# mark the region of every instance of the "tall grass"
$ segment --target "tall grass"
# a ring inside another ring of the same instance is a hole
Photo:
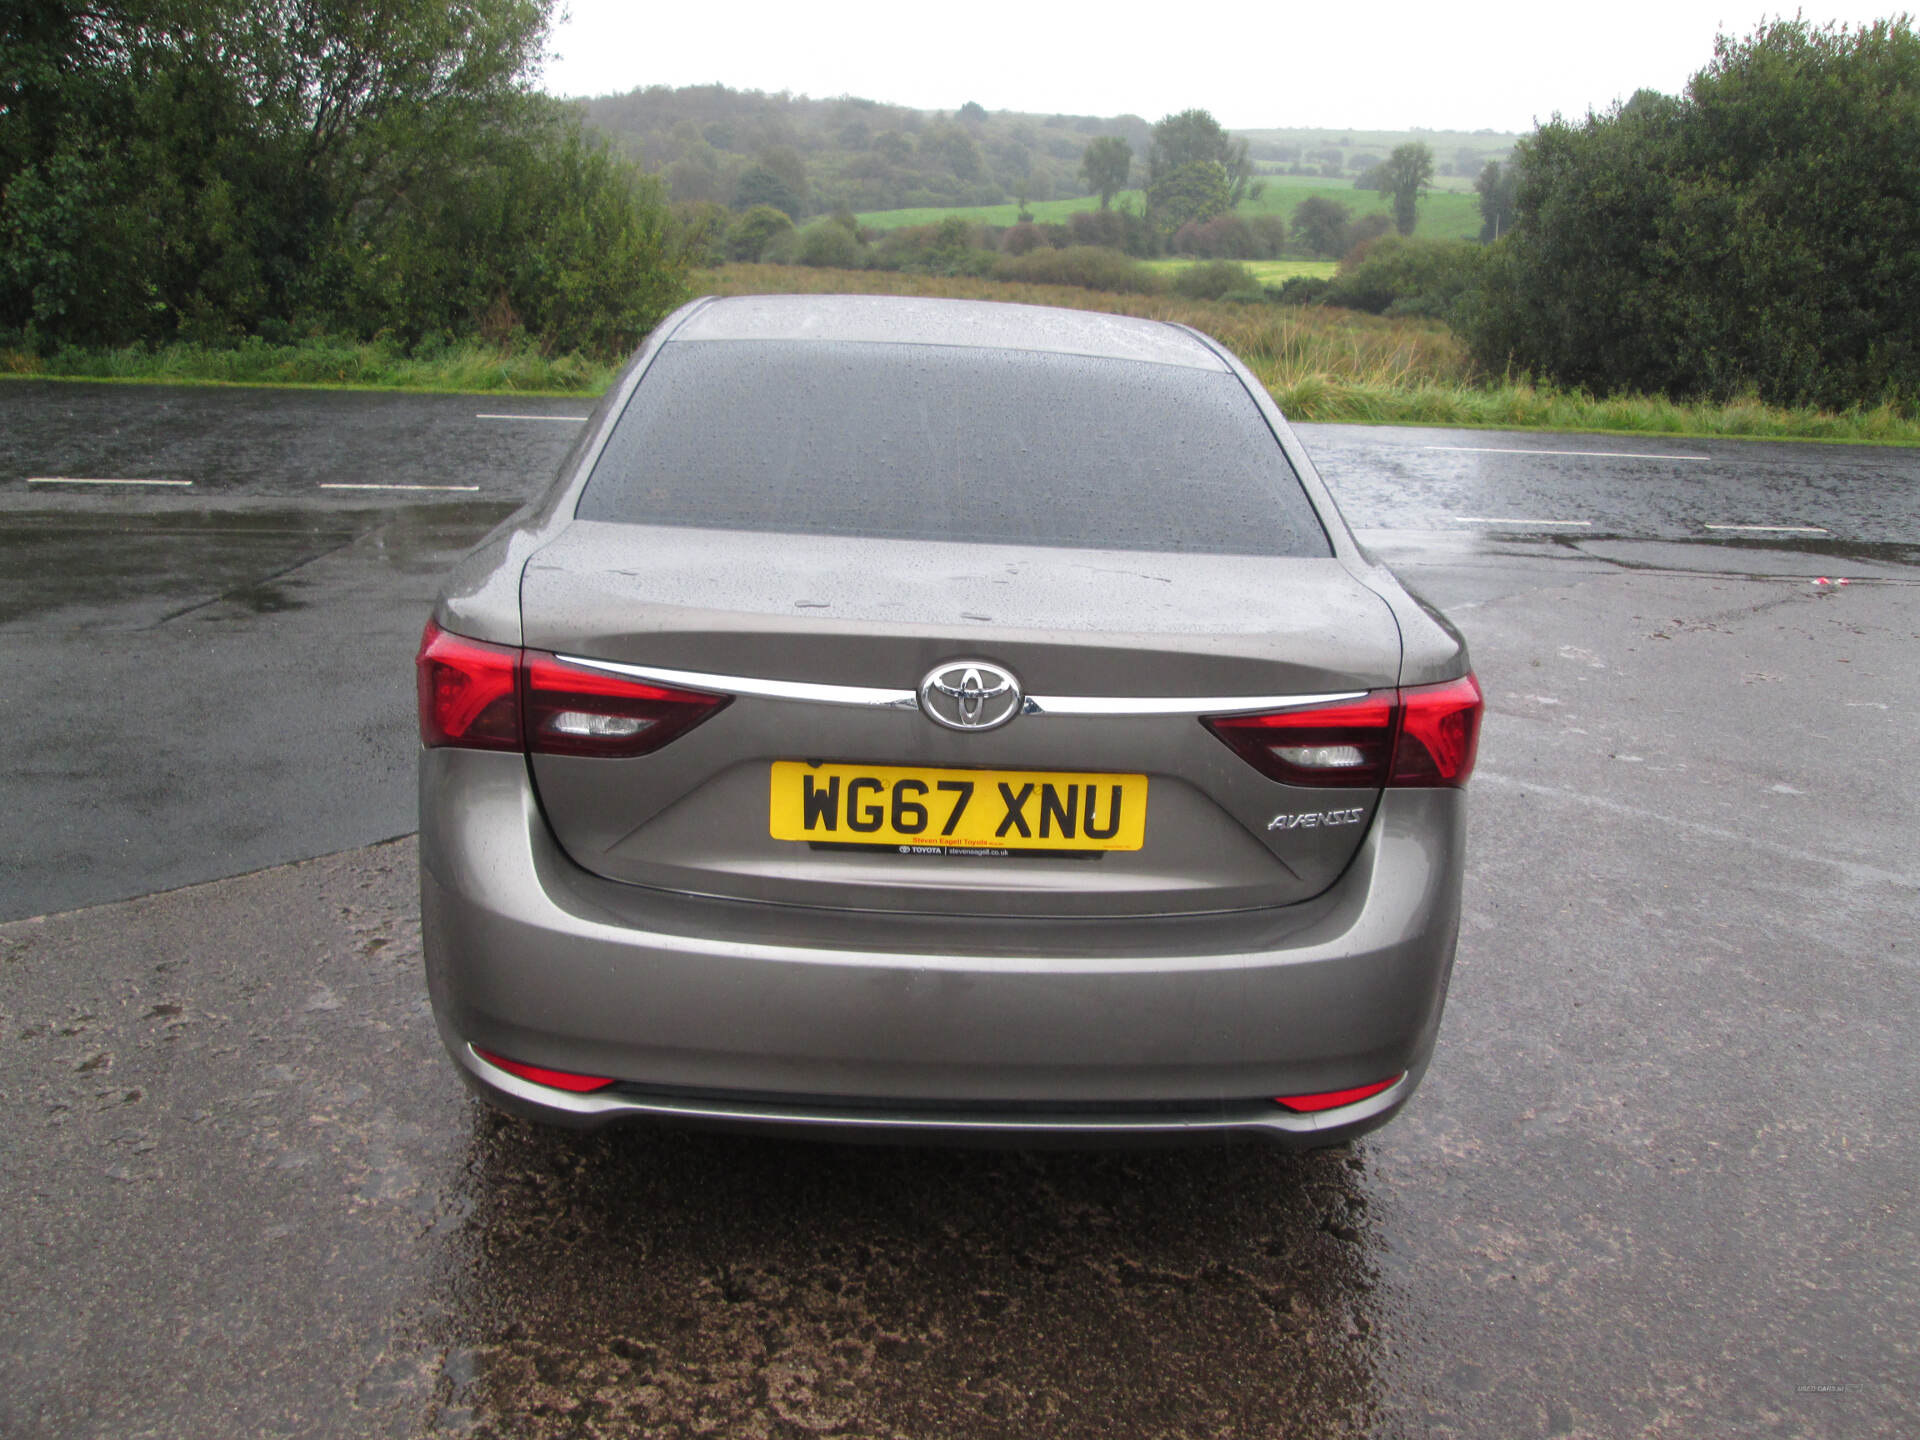
[[[0,376],[136,381],[150,383],[210,383],[387,389],[434,392],[596,395],[609,383],[615,367],[573,355],[546,356],[532,350],[470,342],[406,356],[384,343],[320,339],[274,346],[255,339],[224,349],[192,344],[96,350],[63,349],[46,358],[22,351],[0,351]]]
[[[1749,399],[1722,405],[1637,396],[1602,398],[1479,373],[1450,331],[1436,320],[1378,318],[1339,310],[1191,300],[1165,294],[1108,294],[1075,287],[865,270],[851,271],[766,265],[727,265],[692,277],[698,293],[885,293],[983,299],[1097,310],[1184,323],[1213,335],[1238,354],[1294,420],[1838,441],[1920,446],[1920,414],[1890,406],[1839,412],[1774,408]],[[154,350],[63,350],[49,357],[0,349],[0,375],[171,383],[214,383],[589,396],[601,393],[617,366],[573,355],[545,356],[534,350],[469,342],[407,357],[389,345],[319,339],[281,346],[251,340],[227,349],[181,344]]]
[[[1444,323],[1421,319],[1389,319],[1340,310],[1190,300],[1168,295],[1117,295],[1066,287],[872,271],[834,271],[766,265],[731,265],[693,276],[695,288],[711,294],[864,292],[974,298],[1089,309],[1189,324],[1221,340],[1238,355],[1291,418],[1300,421],[1634,433],[1680,436],[1826,440],[1901,445],[1920,445],[1920,414],[1888,406],[1840,412],[1780,408],[1745,399],[1726,404],[1677,402],[1656,396],[1598,397],[1480,373]]]

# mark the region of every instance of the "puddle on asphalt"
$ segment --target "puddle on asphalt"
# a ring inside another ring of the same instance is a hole
[[[1910,583],[1920,580],[1920,545],[1799,536],[1765,537],[1711,537],[1670,540],[1581,535],[1551,537],[1555,549],[1627,570],[1701,574],[1763,580],[1814,578],[1821,575]]]
[[[428,1370],[419,1374],[422,1433],[480,1432],[524,1436],[640,1432],[1104,1433],[1115,1416],[1149,1417],[1165,1433],[1364,1433],[1374,1428],[1380,1353],[1364,1145],[1294,1157],[1249,1146],[1207,1150],[1013,1153],[803,1144],[631,1129],[584,1136],[526,1125],[475,1108],[465,1183],[443,1241],[445,1273]]]
[[[138,513],[70,509],[9,512],[0,526],[0,625],[60,616],[68,622],[124,628],[154,624],[188,611],[230,605],[245,615],[263,616],[301,608],[314,600],[295,573],[328,553],[356,544],[385,569],[404,574],[437,574],[518,506],[511,501],[464,501],[380,509],[268,508],[241,507]]]
[[[1721,536],[1654,538],[1586,531],[1577,534],[1491,529],[1476,531],[1359,531],[1363,543],[1390,566],[1436,564],[1488,556],[1586,560],[1618,569],[1722,575],[1732,578],[1775,579],[1847,574],[1909,582],[1920,578],[1908,572],[1920,569],[1920,544],[1862,541],[1814,536]]]

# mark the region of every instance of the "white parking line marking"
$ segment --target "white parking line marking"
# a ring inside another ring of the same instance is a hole
[[[1703,526],[1709,530],[1722,531],[1812,534],[1827,534],[1832,533],[1824,527],[1810,526],[1754,524],[1718,524],[1708,523]]]
[[[1421,448],[1430,451],[1442,451],[1460,453],[1481,453],[1593,458],[1624,458],[1650,460],[1703,461],[1713,458],[1708,456],[1656,453],[1571,451],[1543,450],[1509,447],[1477,447],[1430,445]]]
[[[27,477],[26,483],[31,485],[48,484],[75,485],[125,486],[191,487],[194,482],[187,480],[125,478],[40,477]]]
[[[363,483],[323,483],[317,487],[324,490],[378,491],[441,491],[470,492],[479,490],[479,485],[442,485]]]
[[[1589,527],[1592,522],[1586,520],[1503,517],[1473,517],[1455,516],[1455,520],[1460,523],[1530,527],[1537,526],[1556,526]]]
[[[492,413],[477,413],[475,419],[498,420],[552,421],[568,423],[584,423],[589,417],[557,415]]]

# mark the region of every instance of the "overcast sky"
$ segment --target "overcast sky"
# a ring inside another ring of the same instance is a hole
[[[926,109],[952,109],[971,99],[991,109],[1107,116],[1129,112],[1151,119],[1194,105],[1209,109],[1228,127],[1413,128],[1524,131],[1556,111],[1575,117],[1646,87],[1673,93],[1710,60],[1717,31],[1744,35],[1777,9],[1736,7],[1727,0],[1627,0],[1571,5],[1545,0],[1499,0],[1455,6],[1382,0],[1336,3],[1086,4],[1056,0],[836,3],[831,0],[656,5],[648,0],[562,0],[572,14],[554,33],[545,88],[563,96],[622,92],[641,85],[707,83],[825,97],[845,94]],[[1890,13],[1888,7],[1807,0],[1808,19],[1865,23]]]

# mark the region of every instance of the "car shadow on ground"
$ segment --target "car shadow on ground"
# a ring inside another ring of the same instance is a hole
[[[1375,1429],[1377,1337],[1364,1143],[1296,1157],[1261,1148],[1016,1152],[825,1145],[631,1128],[579,1136],[475,1108],[460,1218],[448,1237],[433,1429],[534,1436],[586,1433],[1088,1434],[1343,1433]]]

